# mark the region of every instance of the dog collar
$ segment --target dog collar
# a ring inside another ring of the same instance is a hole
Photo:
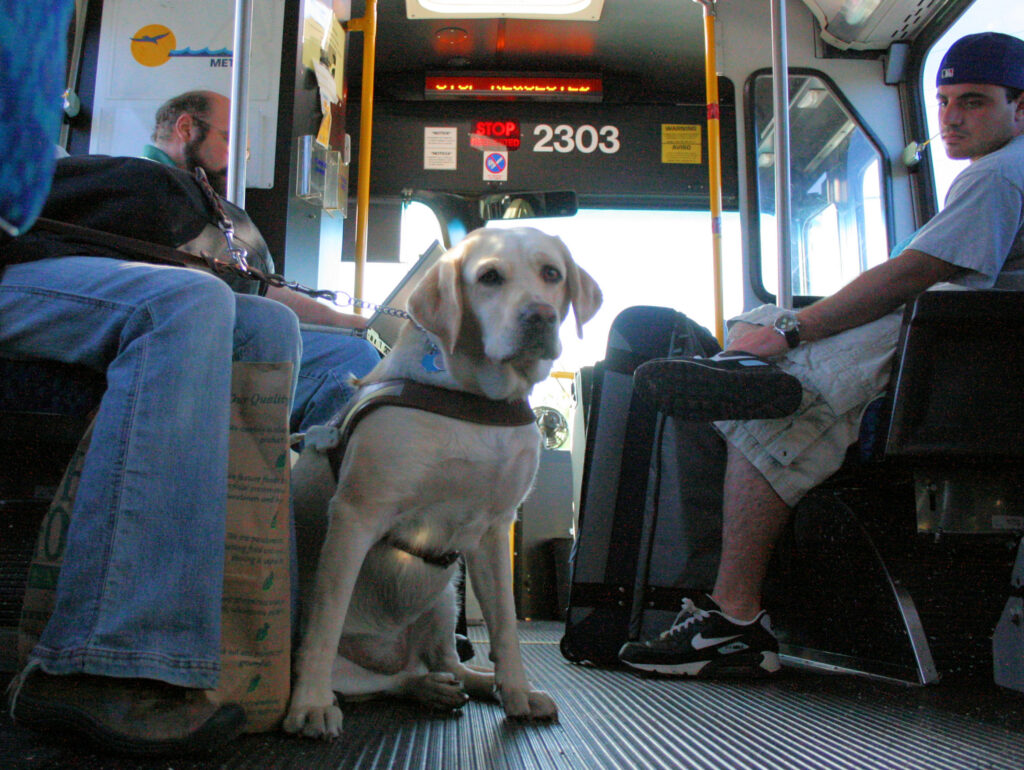
[[[410,555],[418,558],[428,564],[446,569],[456,562],[461,556],[461,552],[455,551],[437,554],[414,547],[400,540],[389,534],[383,538],[383,542],[387,545],[397,550],[402,551]]]

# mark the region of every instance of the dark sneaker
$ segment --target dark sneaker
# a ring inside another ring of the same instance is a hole
[[[235,704],[215,705],[208,700],[205,691],[178,687],[150,680],[110,678],[86,675],[50,675],[35,669],[14,680],[10,690],[10,712],[16,724],[65,740],[76,737],[87,740],[107,751],[138,756],[177,755],[208,752],[219,748],[240,734],[246,722],[245,710]]]
[[[694,421],[769,419],[784,417],[796,411],[802,399],[802,387],[798,379],[762,358],[740,351],[724,351],[710,358],[692,357],[673,359],[656,359],[640,365],[634,372],[634,386],[640,396],[663,412],[679,420]]]
[[[475,657],[475,651],[471,640],[465,635],[456,633],[455,637],[456,641],[456,649],[460,662],[465,662]]]
[[[744,676],[761,677],[772,675],[780,669],[777,640],[772,632],[767,614],[763,611],[752,621],[742,624],[729,620],[709,597],[705,597],[699,606],[689,599],[684,599],[682,607],[671,628],[650,641],[625,643],[618,653],[620,661],[633,668],[647,672],[676,676],[707,677]]]

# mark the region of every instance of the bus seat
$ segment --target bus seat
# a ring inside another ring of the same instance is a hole
[[[1024,293],[1003,291],[933,291],[924,293],[907,308],[898,349],[884,451],[885,456],[914,459],[982,459],[988,461],[1016,461],[1024,457],[1024,401],[1021,397],[1021,384],[1024,379],[1024,347],[1020,333],[1024,332]]]
[[[1024,486],[1018,469],[1024,452],[1024,350],[1024,292],[980,291],[927,291],[906,307],[889,390],[865,411],[859,444],[852,448],[842,469],[798,504],[791,531],[782,544],[765,599],[772,599],[784,653],[804,663],[920,683],[935,681],[942,672],[991,665],[991,634],[1007,597],[1016,546],[1024,526]]]
[[[16,635],[28,569],[40,524],[73,452],[88,425],[106,387],[105,376],[86,367],[42,360],[26,361],[0,358],[0,534],[0,672],[16,670]]]
[[[974,533],[1018,532],[1024,528],[1024,486],[1017,468],[1024,457],[1024,345],[1019,344],[1024,330],[1024,293],[1001,291],[937,291],[923,293],[906,311],[887,403],[883,406],[884,440],[877,443],[884,459],[913,469],[919,532]]]

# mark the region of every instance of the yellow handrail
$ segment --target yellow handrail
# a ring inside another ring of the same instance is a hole
[[[712,251],[715,309],[715,333],[720,345],[724,345],[724,292],[722,270],[722,249],[721,244],[722,210],[721,147],[720,132],[720,110],[717,77],[714,0],[694,0],[703,6],[705,48],[705,68],[708,138],[708,157],[710,208],[712,223]]]
[[[365,265],[367,257],[368,219],[370,188],[370,168],[372,144],[376,33],[377,29],[377,0],[366,0],[364,16],[347,22],[348,31],[360,31],[364,33],[362,85],[360,124],[360,143],[358,159],[358,177],[356,208],[355,263],[353,294],[358,299],[363,299]],[[357,304],[356,312],[361,314],[361,309]]]

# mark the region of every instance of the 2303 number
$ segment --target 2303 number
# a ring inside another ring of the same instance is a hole
[[[568,153],[576,151],[587,154],[592,153],[598,150],[607,154],[617,153],[621,148],[619,128],[607,124],[599,129],[591,125],[582,125],[575,128],[564,124],[553,126],[546,124],[538,124],[534,129],[534,136],[539,137],[533,147],[533,152],[553,152]]]

